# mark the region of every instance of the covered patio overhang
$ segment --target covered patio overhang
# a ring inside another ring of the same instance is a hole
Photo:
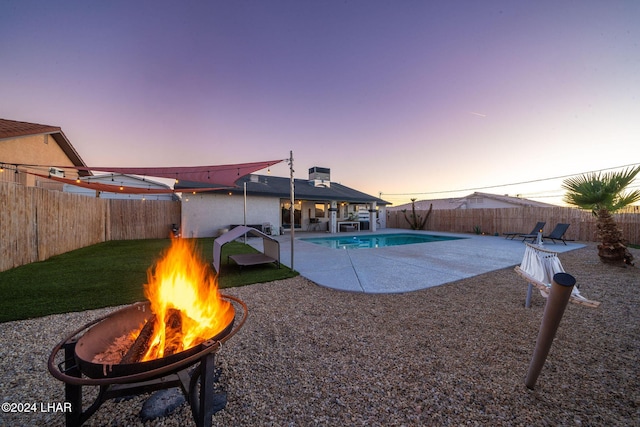
[[[381,226],[379,216],[381,206],[375,201],[331,200],[324,199],[312,200],[299,198],[294,200],[294,225],[296,231],[306,231],[336,233],[342,232],[365,231],[375,232]],[[281,199],[282,222],[284,231],[289,231],[291,227],[291,204],[289,199]]]

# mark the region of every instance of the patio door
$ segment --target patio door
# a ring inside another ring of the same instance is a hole
[[[291,230],[291,212],[290,210],[291,204],[289,200],[281,200],[281,220],[282,226],[284,230]],[[301,229],[301,204],[298,200],[294,205],[294,217],[293,222],[295,229]]]

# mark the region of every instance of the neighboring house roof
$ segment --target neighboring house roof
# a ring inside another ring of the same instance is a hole
[[[0,140],[7,139],[13,139],[26,136],[49,134],[57,143],[74,166],[86,166],[83,160],[62,131],[60,127],[4,119],[0,119]],[[82,171],[78,171],[81,176],[91,175],[91,172]]]
[[[524,198],[516,197],[505,195],[497,195],[488,193],[476,192],[466,197],[468,198],[473,197],[483,197],[491,199],[521,206],[546,207],[555,207],[556,205],[551,204],[532,200]]]
[[[433,204],[433,210],[456,209],[461,209],[472,208],[472,204],[479,208],[483,206],[476,202],[480,199],[487,199],[503,205],[508,205],[502,207],[553,207],[555,205],[517,197],[513,197],[505,195],[498,195],[487,193],[475,192],[464,197],[456,198],[425,200],[416,201],[415,206],[417,210],[428,210],[430,205]],[[389,210],[395,211],[396,210],[411,209],[412,205],[410,202],[406,204],[386,208]],[[486,203],[482,203],[489,208]]]
[[[156,189],[172,189],[169,185],[151,180],[147,178],[142,178],[127,174],[113,173],[115,174],[106,174],[81,178],[81,181],[93,183],[101,183],[113,185],[114,189],[111,196],[107,195],[101,197],[108,198],[130,198],[143,197],[145,194],[123,194],[117,191],[118,186],[121,185],[128,187],[142,188],[151,190]],[[64,192],[83,194],[91,194],[95,195],[95,190],[81,187],[70,184],[64,184]],[[151,192],[147,197],[151,199],[180,201],[180,198],[174,193],[159,194]]]
[[[331,181],[329,186],[315,186],[313,181],[302,179],[294,179],[295,194],[295,198],[299,200],[320,201],[334,201],[356,203],[370,203],[375,202],[379,205],[388,205],[389,202]],[[244,190],[244,183],[247,182],[247,193],[251,195],[257,195],[284,198],[290,198],[290,178],[259,175],[252,174],[241,178],[236,182],[237,187],[229,189],[210,191],[210,193],[224,193],[243,194]],[[207,184],[185,181],[182,180],[174,185],[174,189],[207,187]]]

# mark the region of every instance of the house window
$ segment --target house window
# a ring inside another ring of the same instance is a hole
[[[283,229],[291,229],[291,213],[290,209],[291,205],[290,201],[286,200],[281,202],[281,220]],[[294,205],[294,228],[301,228],[301,203],[297,201]]]
[[[315,218],[325,218],[326,208],[326,204],[322,203],[316,203],[315,206]]]

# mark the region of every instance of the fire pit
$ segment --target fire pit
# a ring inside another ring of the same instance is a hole
[[[210,267],[199,258],[194,242],[187,239],[173,239],[164,257],[148,273],[148,284],[143,288],[148,301],[128,306],[84,326],[68,336],[54,348],[49,358],[48,367],[52,375],[65,383],[65,400],[71,404],[71,411],[66,413],[66,425],[81,425],[108,399],[144,393],[180,386],[190,406],[197,426],[210,426],[214,405],[213,398],[215,353],[244,325],[248,311],[246,305],[240,299],[218,293],[217,279]],[[83,409],[82,389],[86,386],[99,386],[99,392],[95,401],[87,408]],[[237,319],[235,304],[242,309],[242,315]]]
[[[199,352],[202,348],[202,343],[184,351],[160,358],[147,361],[125,360],[124,357],[114,362],[102,362],[96,359],[105,349],[113,345],[121,336],[126,335],[137,328],[139,324],[148,322],[152,315],[149,303],[138,303],[118,311],[108,316],[91,328],[78,339],[75,349],[75,360],[81,372],[91,378],[99,378],[125,376],[148,371],[172,364]],[[235,318],[232,318],[230,322],[221,332],[210,338],[210,340],[218,341],[224,338],[232,329]]]
[[[197,426],[210,426],[213,409],[212,395],[214,383],[215,353],[244,325],[248,312],[246,304],[240,299],[222,294],[222,298],[241,307],[242,313],[239,319],[234,318],[219,334],[190,349],[159,359],[134,363],[114,364],[97,363],[93,361],[93,356],[111,345],[116,330],[137,327],[140,317],[146,318],[148,303],[138,303],[124,308],[92,322],[75,331],[54,347],[48,362],[49,371],[56,378],[65,383],[65,400],[71,403],[72,410],[66,414],[66,426],[82,425],[109,399],[140,394],[175,387],[181,388],[190,406]],[[87,408],[82,408],[82,389],[86,386],[100,386],[98,398]],[[190,368],[195,368],[189,376]]]

